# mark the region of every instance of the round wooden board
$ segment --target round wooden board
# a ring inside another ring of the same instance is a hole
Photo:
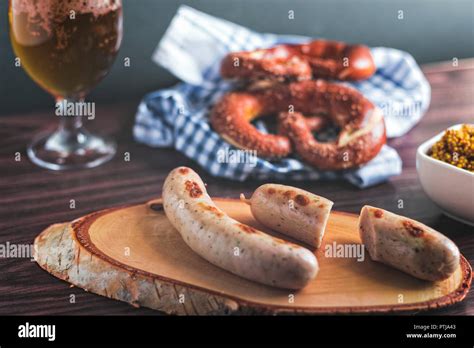
[[[91,214],[67,224],[52,225],[35,239],[36,259],[39,265],[54,275],[84,289],[105,296],[134,304],[177,314],[257,313],[264,314],[291,313],[359,313],[421,310],[446,306],[462,300],[468,292],[471,281],[471,267],[463,256],[458,270],[448,279],[440,282],[428,282],[417,279],[381,264],[371,261],[366,250],[362,260],[352,257],[330,257],[326,252],[326,245],[333,247],[348,245],[360,245],[357,226],[358,216],[339,212],[331,213],[322,247],[315,252],[320,265],[320,273],[308,286],[299,291],[284,290],[258,284],[238,277],[211,264],[193,252],[184,242],[179,234],[170,224],[161,208],[161,200],[156,200],[147,204],[111,209]],[[270,231],[255,221],[247,205],[237,200],[215,199],[216,204],[235,219],[270,233]]]

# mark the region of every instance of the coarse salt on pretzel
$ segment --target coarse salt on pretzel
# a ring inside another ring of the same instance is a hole
[[[277,111],[271,106],[268,93],[230,92],[222,97],[214,107],[211,114],[211,123],[216,132],[225,140],[236,147],[247,150],[255,150],[258,156],[267,157],[285,157],[291,153],[291,144],[289,138],[285,136],[270,134],[265,134],[257,130],[250,122],[257,118]]]
[[[278,45],[272,48],[230,53],[223,60],[221,66],[221,75],[225,78],[233,78],[249,80],[256,79],[297,80],[305,80],[313,78],[319,78],[343,80],[362,80],[371,77],[376,69],[374,61],[369,48],[364,45],[350,45],[343,42],[323,40],[315,40],[308,43],[295,45],[290,44]]]
[[[302,99],[312,99],[311,106],[306,109],[302,107],[296,110],[313,113],[326,113],[333,123],[341,129],[335,142],[319,142],[313,135],[312,131],[308,126],[304,116],[299,112],[287,113],[289,112],[279,113],[279,131],[290,138],[296,151],[303,160],[314,167],[321,169],[338,170],[356,167],[368,162],[377,155],[386,141],[385,125],[382,111],[374,105],[360,93],[353,89],[344,86],[328,83],[320,80],[315,83],[303,82],[292,86],[294,94],[299,94]]]
[[[244,92],[229,92],[213,107],[210,120],[213,127],[226,141],[239,148],[257,151],[257,155],[263,157],[285,157],[292,151],[292,145],[303,160],[318,168],[335,170],[355,167],[369,161],[378,153],[386,140],[384,120],[381,110],[377,108],[358,91],[349,87],[320,80],[310,80],[286,84],[274,84],[270,87]],[[312,131],[321,125],[317,118],[306,118],[302,114],[312,116],[321,114],[342,129],[336,142],[320,143],[313,136]],[[258,117],[278,113],[280,134],[264,134],[257,130],[250,122]]]

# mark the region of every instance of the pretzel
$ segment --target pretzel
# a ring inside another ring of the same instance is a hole
[[[232,92],[223,96],[220,100],[214,107],[211,113],[210,121],[215,131],[219,133],[222,138],[232,145],[238,148],[248,150],[255,150],[259,156],[273,158],[284,157],[290,154],[292,150],[290,139],[286,136],[270,134],[265,134],[259,131],[250,123],[257,118],[276,112],[269,102],[269,93],[239,92]]]
[[[318,78],[344,80],[362,80],[371,77],[376,69],[370,50],[366,45],[349,45],[343,42],[322,40],[315,40],[305,44],[294,45],[288,44],[280,45],[267,49],[260,49],[252,51],[232,52],[223,59],[221,66],[221,75],[225,78],[233,78],[247,80],[259,79],[294,80],[307,80],[313,78]]]
[[[386,141],[385,125],[382,111],[357,91],[348,87],[329,83],[320,80],[315,83],[309,81],[292,85],[293,93],[300,95],[302,99],[311,100],[308,108],[301,107],[302,112],[321,112],[327,114],[333,123],[341,129],[336,141],[324,143],[316,140],[301,111],[291,113],[285,112],[279,114],[279,132],[290,138],[298,155],[306,162],[314,167],[321,169],[336,170],[351,168],[359,166],[373,159],[379,152]]]
[[[303,160],[318,168],[335,170],[355,167],[367,162],[377,155],[386,140],[384,120],[381,110],[377,108],[358,91],[349,87],[320,80],[309,80],[286,84],[275,83],[268,87],[247,91],[229,92],[214,107],[211,113],[210,120],[213,127],[226,141],[238,148],[257,151],[257,155],[263,157],[284,157],[291,153],[293,147]],[[250,122],[259,117],[272,114],[279,114],[278,122],[279,134],[264,134],[257,130]],[[335,142],[321,143],[314,138],[312,132],[316,129],[320,129],[328,119],[341,129],[339,136]],[[324,116],[323,120],[315,116]]]

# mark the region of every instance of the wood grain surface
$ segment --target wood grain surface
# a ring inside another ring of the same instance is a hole
[[[96,110],[97,118],[93,121],[85,121],[88,127],[114,136],[120,145],[118,155],[110,162],[100,167],[90,170],[57,173],[44,170],[33,165],[26,157],[25,147],[35,133],[46,127],[54,127],[57,120],[53,113],[53,102],[50,110],[19,115],[0,117],[0,243],[31,243],[36,235],[50,224],[63,221],[68,221],[93,211],[114,206],[143,202],[160,195],[162,182],[170,170],[179,165],[193,166],[209,185],[208,190],[211,195],[236,198],[241,191],[248,195],[262,183],[256,181],[241,183],[211,177],[184,156],[170,149],[153,149],[134,142],[131,133],[137,100],[110,105],[98,105]],[[416,219],[437,229],[451,238],[459,247],[470,263],[474,264],[474,232],[472,228],[444,216],[440,210],[424,193],[418,180],[415,165],[415,154],[417,146],[427,139],[453,124],[474,121],[474,60],[464,60],[456,68],[447,63],[427,66],[424,70],[432,86],[432,102],[428,112],[419,124],[406,135],[388,142],[398,150],[403,160],[403,173],[388,182],[368,189],[360,190],[345,182],[320,182],[288,183],[310,190],[335,202],[334,210],[357,213],[364,204],[375,205]],[[156,315],[155,311],[134,307],[85,292],[53,277],[40,269],[36,263],[26,258],[0,258],[0,314],[64,314],[97,315],[103,314]],[[474,315],[474,294],[471,290],[465,301],[451,307],[428,312],[432,314]],[[124,152],[130,152],[131,161],[124,161]],[[15,161],[15,152],[21,153],[21,161]],[[75,199],[75,209],[70,208],[70,199]],[[399,200],[403,200],[403,209],[398,211]],[[450,185],[446,182],[440,185]]]
[[[198,255],[186,244],[178,231],[172,226],[163,209],[161,198],[148,203],[104,210],[90,214],[75,220],[71,223],[55,224],[49,227],[35,239],[35,258],[40,266],[53,275],[87,291],[142,307],[146,307],[172,314],[190,315],[255,314],[296,314],[387,313],[445,307],[461,301],[469,290],[471,282],[471,268],[463,256],[456,270],[448,279],[435,282],[424,281],[372,260],[354,249],[351,257],[327,256],[327,249],[336,245],[362,247],[358,231],[358,215],[331,211],[322,245],[316,252],[320,272],[304,288],[297,290],[283,289],[264,285],[248,280],[217,267]],[[238,199],[213,198],[216,205],[235,220],[281,238],[285,238],[256,221],[247,204]],[[236,257],[230,247],[230,258]]]

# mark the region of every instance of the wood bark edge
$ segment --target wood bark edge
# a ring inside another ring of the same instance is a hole
[[[436,299],[419,303],[381,306],[347,307],[282,307],[249,302],[243,299],[235,298],[209,290],[135,269],[116,261],[101,253],[85,235],[90,224],[100,216],[118,208],[114,208],[90,214],[71,223],[53,224],[37,236],[34,242],[35,259],[39,266],[58,278],[66,281],[87,291],[110,298],[126,302],[136,307],[143,306],[170,314],[185,315],[258,314],[264,315],[285,314],[321,314],[358,313],[382,313],[416,311],[440,308],[462,301],[469,291],[473,271],[466,259],[461,255],[462,281],[458,288],[453,292]]]

